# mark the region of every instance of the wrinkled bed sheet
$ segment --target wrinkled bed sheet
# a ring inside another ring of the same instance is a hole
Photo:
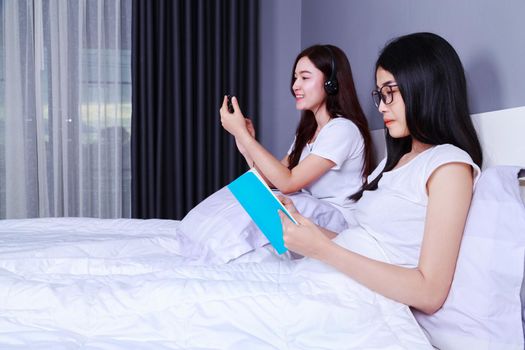
[[[55,218],[0,221],[0,349],[9,349],[304,349],[432,349],[407,306],[387,299],[359,285],[330,267],[311,259],[291,260],[288,255],[278,256],[268,246],[254,251],[227,265],[198,266],[181,256],[176,231],[177,221],[120,219]]]

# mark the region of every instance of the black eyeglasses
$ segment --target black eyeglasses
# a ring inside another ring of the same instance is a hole
[[[391,85],[387,85],[383,86],[380,88],[372,91],[372,97],[374,101],[375,106],[378,108],[382,100],[385,105],[392,104],[394,91],[393,88],[399,86],[395,84]]]

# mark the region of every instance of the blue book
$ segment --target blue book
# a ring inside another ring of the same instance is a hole
[[[279,209],[286,215],[297,225],[297,222],[277,198],[254,167],[232,182],[227,186],[231,192],[263,233],[279,254],[285,253],[288,249],[284,246],[282,224],[278,212]]]

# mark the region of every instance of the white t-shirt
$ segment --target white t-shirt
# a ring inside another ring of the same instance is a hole
[[[403,166],[383,173],[376,190],[364,192],[362,197],[356,204],[354,212],[357,221],[380,245],[391,263],[402,266],[411,267],[417,267],[419,259],[424,230],[428,198],[426,185],[428,180],[434,171],[442,165],[455,162],[470,164],[474,170],[474,184],[477,180],[481,171],[468,154],[458,147],[448,144],[442,144],[425,150]],[[370,176],[369,181],[373,180],[380,172],[384,168],[385,160],[383,160]],[[352,235],[353,231],[346,234]]]
[[[362,174],[362,170],[364,159],[364,142],[360,132],[356,125],[351,121],[345,118],[340,117],[331,119],[320,131],[313,143],[306,145],[303,149],[300,158],[300,162],[310,154],[314,154],[334,162],[335,166],[317,180],[302,189],[302,191],[308,193],[317,198],[345,208],[353,207],[354,203],[347,198],[356,192],[361,188],[363,181]],[[293,144],[287,153],[290,154]]]

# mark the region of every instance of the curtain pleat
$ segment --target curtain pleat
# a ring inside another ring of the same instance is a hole
[[[169,0],[147,1],[134,0],[132,12],[132,84],[133,88],[132,123],[132,216],[138,218],[155,218],[180,219],[195,205],[246,170],[243,158],[237,151],[233,137],[222,129],[218,112],[224,95],[229,93],[237,96],[244,114],[252,118],[257,127],[258,79],[258,1],[210,0]]]

